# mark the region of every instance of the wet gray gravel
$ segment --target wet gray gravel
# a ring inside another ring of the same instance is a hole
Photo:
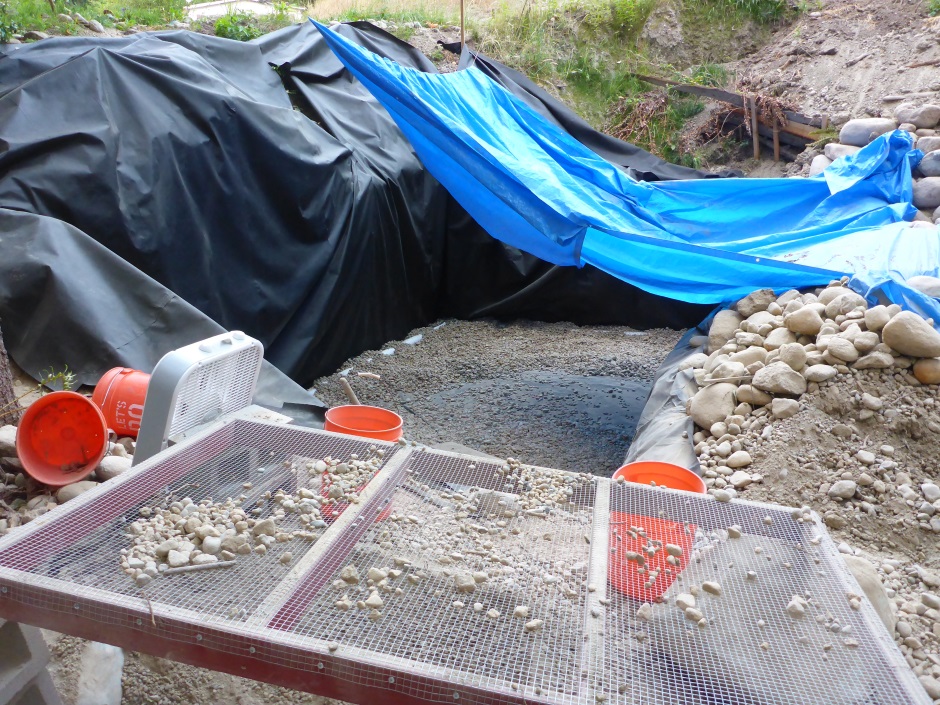
[[[409,336],[423,335],[421,341],[412,345],[392,340],[382,349],[395,348],[393,356],[370,350],[348,361],[334,374],[315,381],[316,394],[331,406],[348,403],[338,383],[343,372],[363,403],[391,409],[403,417],[406,438],[430,445],[453,441],[499,457],[513,456],[531,464],[609,475],[622,463],[658,365],[676,343],[683,332],[664,329],[640,331],[618,326],[578,326],[568,323],[465,321],[449,320],[410,332]],[[362,378],[361,373],[378,374],[382,379]]]

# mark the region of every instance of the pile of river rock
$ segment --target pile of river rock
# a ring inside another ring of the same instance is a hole
[[[924,157],[914,172],[913,203],[919,210],[916,220],[936,223],[940,222],[940,125],[940,105],[929,104],[923,105],[906,102],[898,106],[893,117],[876,117],[849,120],[841,128],[838,142],[832,142],[826,145],[823,153],[814,157],[810,164],[810,175],[818,174],[840,157],[855,153],[879,136],[898,129],[909,132],[915,140],[915,147],[924,153]]]
[[[769,289],[756,291],[715,316],[708,335],[707,351],[693,355],[681,365],[692,370],[698,390],[688,402],[687,411],[699,428],[692,439],[710,491],[720,499],[728,499],[739,489],[764,479],[746,470],[753,463],[749,449],[770,437],[772,422],[794,416],[800,409],[799,397],[808,391],[814,392],[840,375],[854,374],[859,370],[879,370],[896,377],[900,383],[919,386],[940,384],[940,335],[929,321],[896,305],[870,307],[862,296],[847,287],[843,279],[815,292],[788,291],[778,297]],[[850,500],[858,488],[856,480],[842,480],[832,483],[828,495]],[[870,418],[880,411],[883,400],[865,393],[857,400],[863,408],[859,418]],[[940,515],[929,527],[940,534]],[[926,499],[934,503],[940,495]],[[922,282],[928,288],[936,282]]]

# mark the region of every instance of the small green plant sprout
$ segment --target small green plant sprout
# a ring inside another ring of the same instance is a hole
[[[20,410],[18,402],[30,394],[37,393],[41,396],[48,390],[55,391],[73,391],[76,381],[76,375],[65,365],[62,371],[56,372],[53,367],[42,371],[42,375],[35,389],[31,388],[12,401],[0,407],[0,419],[14,414]]]

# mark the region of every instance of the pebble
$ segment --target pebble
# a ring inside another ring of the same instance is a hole
[[[933,483],[929,482],[921,484],[921,490],[926,500],[932,503],[940,499],[940,487]]]
[[[828,496],[837,499],[850,499],[855,493],[857,489],[857,485],[855,481],[849,480],[841,480],[832,484],[827,493]]]
[[[682,593],[677,596],[675,602],[676,606],[683,610],[696,606],[696,599],[692,594],[686,593]]]
[[[190,560],[190,553],[186,552],[186,553],[176,550],[170,550],[167,556],[167,562],[171,568],[181,567],[189,564]]]
[[[67,502],[88,491],[97,487],[99,483],[92,481],[85,480],[70,484],[60,488],[56,493],[56,500],[61,504]]]
[[[940,359],[934,358],[928,358],[926,359],[920,359],[915,362],[913,366],[913,372],[915,377],[920,383],[929,385],[940,384]]]
[[[775,394],[782,394],[794,396],[799,396],[805,392],[807,383],[802,375],[783,362],[775,362],[758,370],[754,375],[751,382],[754,387],[763,391]]]
[[[524,628],[524,632],[535,632],[541,630],[544,624],[543,620],[536,619],[525,623]]]
[[[257,537],[260,536],[274,536],[276,532],[276,524],[273,518],[267,518],[257,522],[254,526],[252,530],[253,535]],[[358,573],[357,575],[357,582],[358,580]],[[356,568],[353,566],[349,566],[351,567]]]
[[[712,581],[706,581],[702,583],[702,588],[704,591],[716,596],[720,596],[722,593],[722,589],[720,584],[716,582]]]
[[[726,464],[728,468],[740,468],[748,466],[752,463],[752,459],[749,453],[743,450],[734,451],[727,459]]]
[[[921,593],[921,602],[929,608],[936,609],[940,609],[940,596],[933,593]]]
[[[114,478],[122,474],[131,468],[133,459],[115,455],[106,455],[100,462],[95,471],[96,477],[103,482]],[[123,449],[123,445],[118,447]]]
[[[799,596],[793,596],[790,602],[786,606],[786,612],[794,619],[802,619],[805,615],[807,604],[805,600]]]
[[[903,355],[919,358],[931,358],[940,357],[940,334],[929,324],[917,314],[909,311],[902,311],[890,319],[885,325],[882,331],[883,341],[890,347]]]
[[[465,572],[459,572],[454,574],[454,581],[457,593],[473,593],[476,589],[476,582],[472,574]]]

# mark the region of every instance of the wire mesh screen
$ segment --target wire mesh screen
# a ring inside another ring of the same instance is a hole
[[[412,662],[417,673],[445,669],[465,683],[575,702],[579,697],[583,622],[592,529],[594,478],[547,470],[535,471],[513,464],[502,465],[429,452],[413,453],[381,514],[363,526],[356,542],[341,542],[323,557],[324,588],[309,600],[288,606],[277,627],[335,642],[341,654],[345,645]]]
[[[110,625],[200,648],[190,653],[178,645],[164,652],[218,668],[235,661],[258,666],[250,675],[364,703],[392,695],[397,702],[686,704],[709,705],[905,704],[928,701],[815,517],[789,510],[613,482],[596,477],[367,441],[255,421],[235,421],[182,444],[0,541],[0,615],[35,609]]]
[[[661,492],[625,483],[612,487],[610,550],[611,602],[606,614],[604,649],[596,674],[595,688],[615,702],[750,705],[779,703],[868,705],[913,702],[909,672],[897,659],[899,655],[893,642],[845,568],[844,562],[816,517],[798,510],[737,502],[725,504],[703,496]],[[649,578],[659,568],[655,583]]]
[[[215,420],[224,414],[237,411],[249,405],[254,391],[254,385],[263,352],[259,345],[252,345],[225,357],[196,367],[190,371],[178,391],[168,435],[173,436],[195,427]]]
[[[288,426],[264,425],[237,420],[166,460],[134,473],[133,477],[16,543],[0,550],[0,565],[124,596],[144,597],[151,603],[193,611],[204,618],[244,621],[314,544],[349,503],[342,501],[319,505],[329,490],[315,464],[325,458],[373,460],[369,466],[379,469],[398,447],[304,431]],[[317,505],[317,519],[304,519],[312,515],[304,502]],[[239,524],[250,520],[252,527],[238,533]],[[247,534],[247,540],[232,540]]]

